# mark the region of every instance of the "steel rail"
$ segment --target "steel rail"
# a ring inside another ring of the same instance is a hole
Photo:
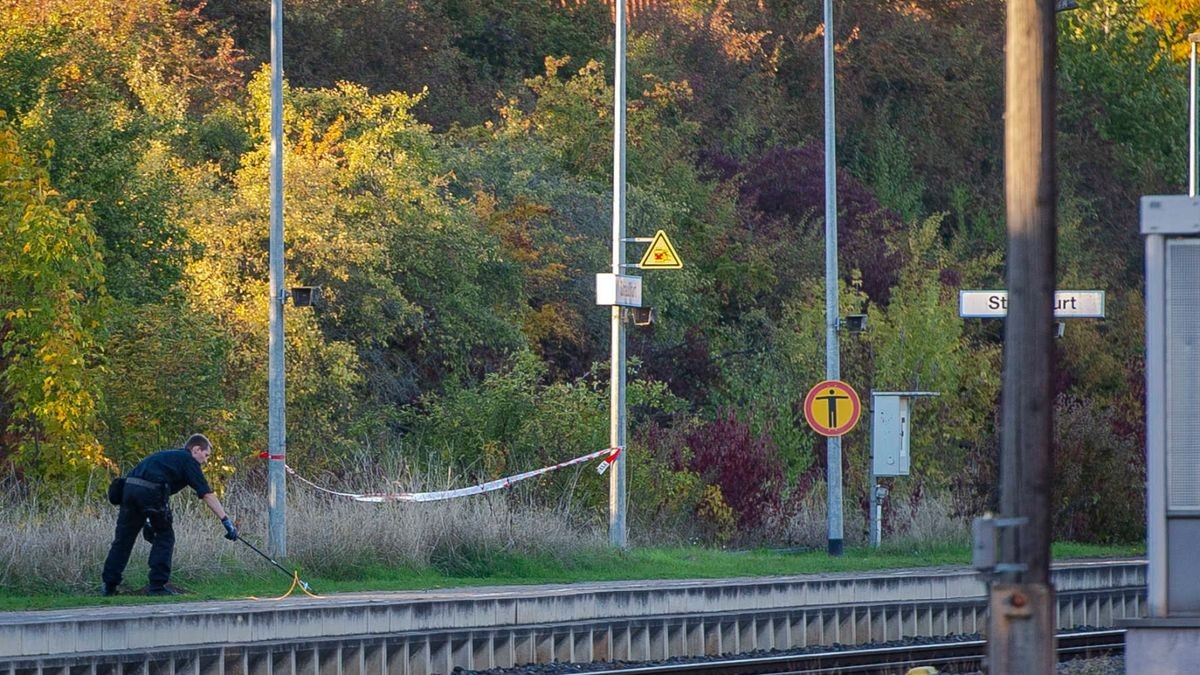
[[[934,666],[941,672],[977,672],[983,669],[986,658],[987,641],[975,639],[950,642],[919,644],[744,658],[653,665],[595,671],[611,675],[663,675],[681,673],[704,673],[710,675],[754,675],[768,673],[796,675],[890,675],[920,666]],[[1121,629],[1063,633],[1058,635],[1056,648],[1059,661],[1123,653],[1125,631]]]

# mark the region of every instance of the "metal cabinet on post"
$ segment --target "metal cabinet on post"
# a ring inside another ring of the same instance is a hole
[[[881,524],[882,502],[887,495],[887,489],[877,483],[877,478],[909,475],[911,463],[910,445],[911,407],[913,400],[919,397],[938,396],[938,392],[915,391],[905,392],[875,392],[871,393],[872,425],[871,433],[872,469],[870,484],[870,545],[877,548],[880,544],[882,528]]]
[[[1195,570],[1200,553],[1200,413],[1200,198],[1193,196],[1144,196],[1141,201],[1141,232],[1145,239],[1147,527],[1147,618],[1118,623],[1126,629],[1126,669],[1132,675],[1193,673],[1200,660],[1200,577]]]

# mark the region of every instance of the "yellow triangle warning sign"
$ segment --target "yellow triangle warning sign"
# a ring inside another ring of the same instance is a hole
[[[679,269],[683,267],[683,263],[670,242],[664,230],[657,230],[652,242],[637,266],[643,269]]]

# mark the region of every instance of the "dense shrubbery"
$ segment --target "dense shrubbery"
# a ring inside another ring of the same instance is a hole
[[[344,475],[359,466],[407,477],[433,466],[461,481],[502,476],[606,447],[608,314],[594,305],[592,274],[610,266],[612,89],[608,8],[602,2],[303,2],[289,5],[285,96],[287,281],[323,286],[324,306],[287,312],[289,460],[300,470]],[[221,0],[16,0],[0,24],[0,458],[14,478],[48,491],[86,491],[105,474],[200,429],[217,441],[216,479],[249,472],[265,444],[268,121],[264,5]],[[823,443],[806,429],[798,403],[824,372],[820,16],[811,4],[665,1],[635,18],[629,48],[628,234],[641,237],[665,228],[686,262],[683,271],[646,273],[646,297],[658,320],[630,334],[630,517],[635,531],[720,543],[813,540],[823,513]],[[943,396],[916,404],[913,442],[915,478],[894,483],[896,534],[921,530],[919,505],[964,518],[992,503],[1001,350],[999,324],[956,317],[958,289],[1002,287],[1001,53],[996,2],[844,3],[838,29],[840,313],[868,313],[871,332],[843,342],[842,373],[859,390],[933,389]],[[1133,196],[1179,189],[1185,121],[1183,71],[1165,43],[1191,16],[1156,1],[1091,0],[1060,19],[1060,277],[1068,286],[1108,289],[1111,317],[1064,338],[1058,351],[1058,534],[1108,542],[1138,538],[1141,528],[1142,398],[1140,277]],[[587,471],[539,480],[539,498],[602,522],[608,488]],[[861,536],[869,443],[865,423],[846,437],[847,539]]]
[[[778,506],[780,496],[785,486],[783,467],[774,444],[770,438],[753,434],[748,425],[736,419],[732,411],[722,411],[714,421],[703,424],[685,437],[686,445],[693,450],[688,467],[709,484],[719,489],[723,499],[735,514],[739,529],[744,532],[755,532],[762,523],[765,514]]]

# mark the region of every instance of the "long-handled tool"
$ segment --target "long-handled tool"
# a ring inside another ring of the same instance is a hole
[[[238,539],[252,550],[290,578],[298,582],[302,589],[309,593],[315,593],[307,582],[299,579],[297,573],[289,571],[243,537],[238,536]]]

